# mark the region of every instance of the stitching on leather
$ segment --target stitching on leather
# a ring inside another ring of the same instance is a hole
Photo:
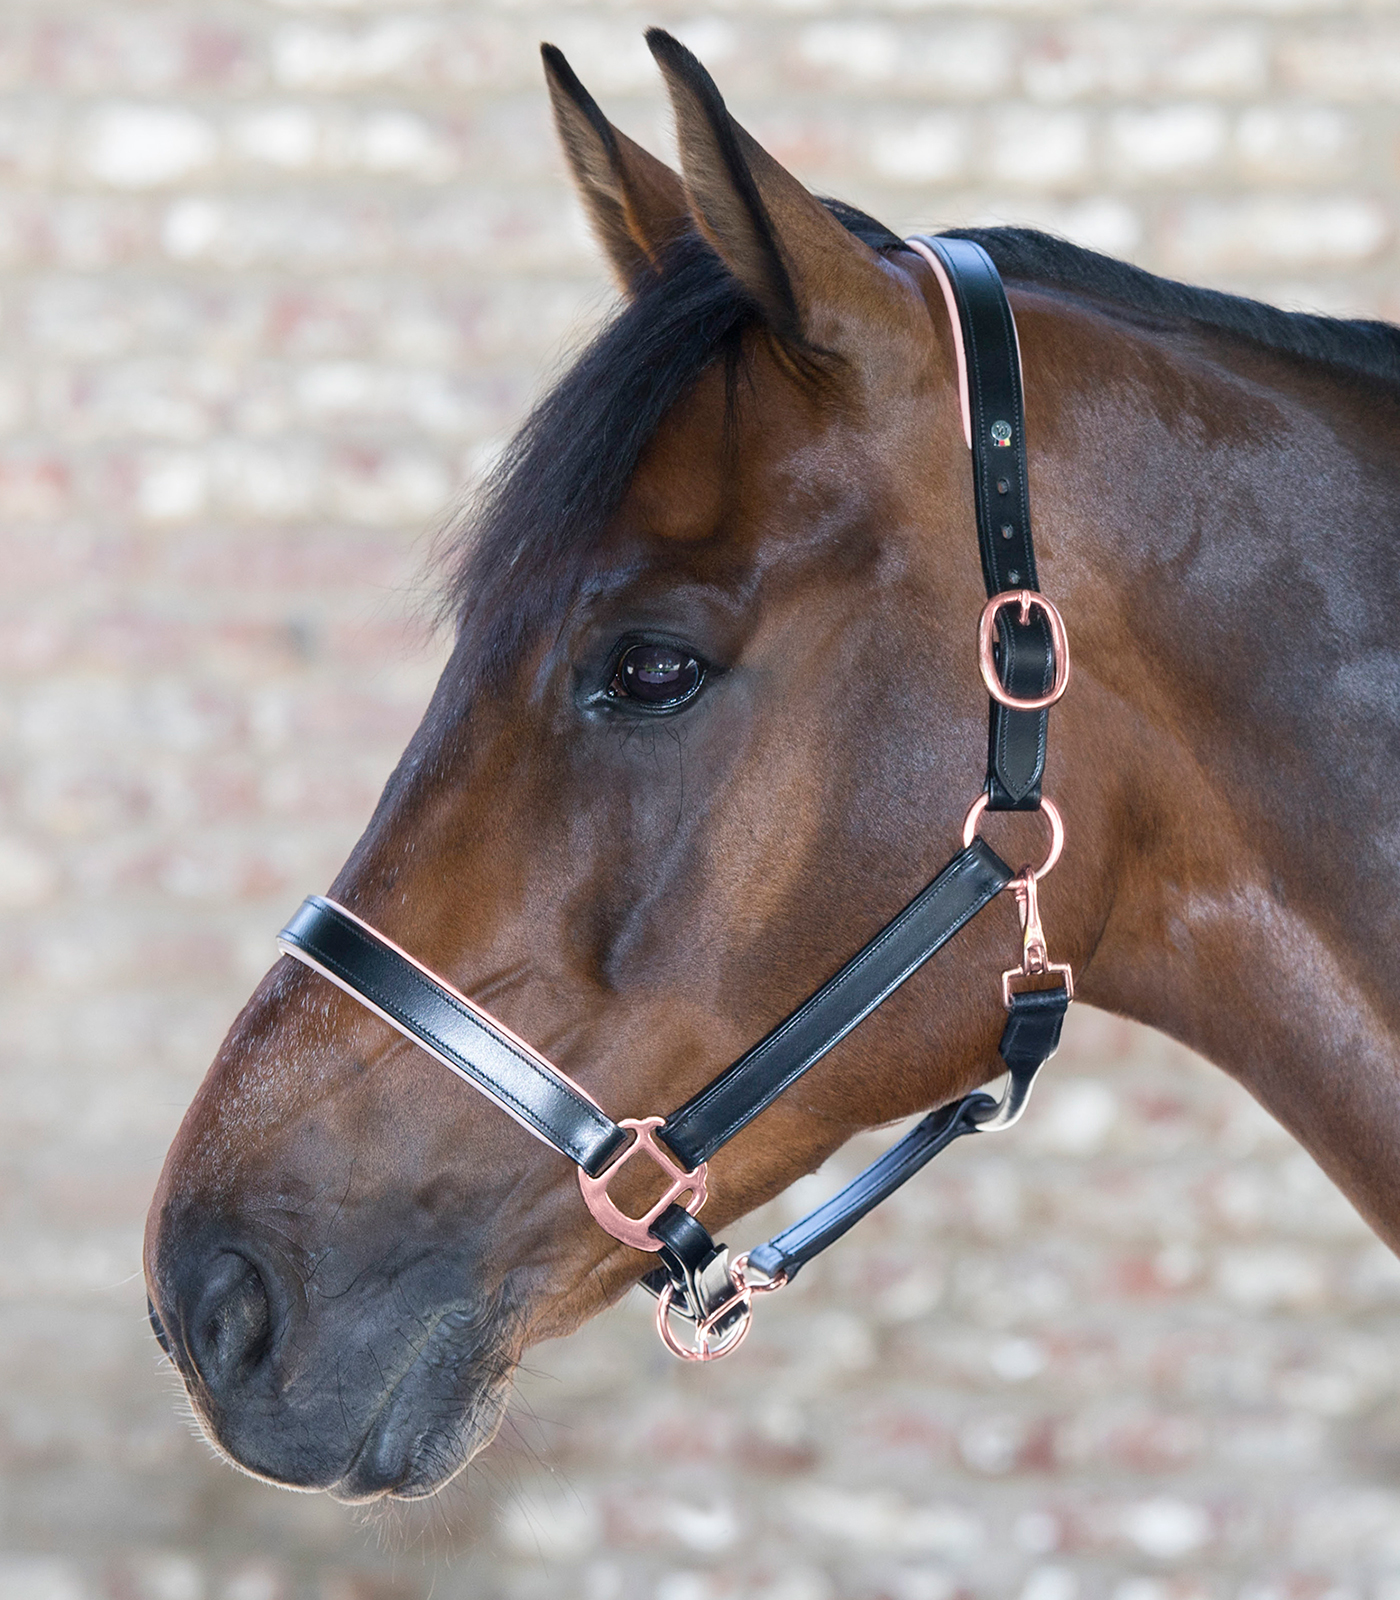
[[[976,496],[982,509],[978,524],[987,575],[998,589],[1002,586],[997,552],[992,533],[991,491],[992,465],[984,444],[986,422],[981,361],[974,325],[970,315],[965,319],[964,344],[970,371],[976,374],[975,382],[970,382],[970,401],[978,446],[973,455],[977,473]],[[1013,715],[1007,708],[997,708],[993,713],[995,720],[995,777],[1013,800],[1020,800],[1031,791],[1043,771],[1047,744],[1047,719],[1040,713],[1036,736],[1036,754],[1028,776],[1021,782],[1008,782]],[[1028,472],[1023,429],[1018,429],[1015,445],[1016,492],[1014,509],[1021,535],[1018,561],[1024,561],[1026,586],[1038,585],[1029,521]],[[1003,336],[1010,350],[1015,348],[1014,327],[1004,295],[996,297]],[[1009,376],[1013,406],[1019,416],[1024,417],[1024,403],[1018,367],[1013,361]],[[1007,667],[1008,682],[1014,667],[1014,641]],[[986,268],[979,255],[973,257],[985,276]],[[965,302],[959,297],[960,312]]]
[[[976,400],[971,404],[974,411],[974,461],[978,472],[980,493],[974,496],[986,506],[990,506],[990,470],[984,443],[986,420],[981,361],[972,316],[966,309],[964,299],[959,295],[959,311],[964,323],[964,342],[968,349],[970,365],[976,369],[976,382],[969,385]],[[991,516],[978,516],[979,534],[986,545],[985,560],[987,573],[996,574],[996,553],[991,541]]]
[[[838,1224],[866,1208],[870,1190],[884,1187],[888,1180],[878,1161],[868,1174],[862,1174],[853,1182],[861,1186],[840,1209],[824,1216],[821,1225],[806,1233],[802,1231],[807,1218],[770,1240],[770,1245],[786,1257],[788,1244],[796,1251],[824,1237]],[[950,1118],[931,1138],[908,1151],[904,1157],[892,1163],[889,1174],[902,1174],[908,1169],[916,1171],[958,1135],[952,1131],[959,1119],[957,1114],[962,1108],[960,1103]],[[897,1143],[886,1155],[894,1157],[900,1148]],[[860,1181],[868,1175],[872,1181],[867,1186]],[[905,1180],[901,1176],[895,1186]]]
[[[531,1074],[536,1081],[563,1098],[604,1132],[608,1131],[602,1114],[546,1075],[532,1062],[499,1036],[487,1029],[453,997],[409,966],[403,974],[413,983],[447,1005],[454,1014],[493,1041]],[[467,1068],[474,1082],[479,1081],[479,1076],[468,1059],[447,1040],[405,1013],[402,1008],[381,995],[374,995],[374,1003],[400,1021],[413,1037],[427,1040]],[[501,1085],[493,1082],[486,1086],[490,1093],[508,1102],[553,1142],[558,1136],[537,1111]],[[305,939],[300,939],[303,948],[355,986],[359,977],[337,960]],[[337,921],[337,927],[357,938],[380,955],[392,958],[395,953],[373,943],[354,927]],[[579,1149],[585,1148],[575,1137],[567,1137],[563,1142]]]
[[[1028,465],[1023,427],[1017,431],[1016,450],[1021,482],[1018,486],[1018,501],[1021,514],[1022,556],[1026,564],[1026,586],[1038,588],[1038,576],[1035,569],[1034,552],[1029,515]],[[1003,334],[1008,350],[1014,353],[1010,365],[1009,378],[1015,409],[1024,424],[1024,398],[1019,367],[1019,351],[1009,302],[1004,293],[996,295],[997,311],[1003,326]]]
[[[1036,753],[1030,774],[1018,788],[1005,782],[1010,762],[1011,721],[1016,714],[1009,708],[999,707],[997,713],[997,767],[1004,786],[1013,799],[1019,800],[1027,794],[1042,775],[1048,746],[1048,711],[1024,714],[1036,717]],[[1043,617],[1038,617],[1044,649],[1040,694],[1046,693],[1053,679],[1053,658],[1047,626]],[[1015,666],[1015,634],[1009,625],[1007,629],[1008,653],[1006,680],[1011,681]]]
[[[718,1137],[705,1141],[711,1150],[729,1139],[838,1043],[949,940],[1005,886],[1001,884],[972,905],[946,930],[937,943],[907,968],[835,1038],[826,1043],[818,1053],[807,1056],[766,1094],[761,1102],[728,1123]],[[820,991],[824,998],[837,993],[916,913],[915,903],[910,905],[863,951]],[[720,1080],[701,1094],[688,1112],[688,1121],[701,1113],[713,1098],[728,1090],[731,1084],[745,1082],[764,1057],[751,1054],[739,1077]],[[932,903],[951,886],[954,880],[973,865],[973,857],[961,854],[924,892],[930,899],[917,898],[921,908]],[[807,1007],[802,1007],[755,1049],[770,1053],[804,1017]]]
[[[819,994],[823,1000],[834,995],[903,928],[916,913],[920,902],[931,903],[970,862],[960,856],[879,933],[877,937],[821,987]],[[810,1014],[808,1007],[817,1003],[813,996],[749,1052],[741,1071],[745,1076]],[[693,1112],[698,1112],[714,1097],[722,1093],[722,1079],[701,1092],[693,1103]],[[929,902],[924,902],[924,895],[930,895]],[[728,1082],[740,1081],[737,1077]]]
[[[985,516],[979,519],[991,547],[986,550],[988,571],[997,587],[1001,587],[996,548],[991,542],[991,463],[983,442],[986,424],[982,387],[982,365],[970,316],[963,335],[970,365],[976,370],[977,380],[974,386],[978,447],[975,457],[978,469],[978,485]],[[1012,764],[1010,747],[1015,714],[1008,708],[997,708],[993,714],[996,719],[995,761],[997,779],[1014,801],[1028,794],[1043,773],[1048,743],[1047,715],[1037,712],[1036,753],[1029,772],[1021,782],[1007,782]],[[1018,428],[1015,446],[1016,466],[1015,512],[1021,536],[1018,560],[1025,564],[1024,587],[1038,587],[1030,525],[1027,463],[1024,430]],[[1006,298],[998,294],[996,308],[1008,349],[1016,349],[1014,325]],[[1013,361],[1008,375],[1014,410],[1024,419],[1024,399],[1018,363]],[[1008,628],[1006,681],[1011,681],[1015,663],[1014,633]],[[1048,689],[1050,667],[1048,649],[1040,693]]]

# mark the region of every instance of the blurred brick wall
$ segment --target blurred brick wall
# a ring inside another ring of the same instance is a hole
[[[238,1478],[188,1434],[143,1322],[138,1229],[167,1140],[286,911],[329,877],[354,838],[431,685],[443,645],[420,622],[425,534],[608,300],[552,148],[534,45],[555,38],[620,123],[654,143],[666,134],[642,25],[667,21],[702,52],[750,126],[807,180],[902,226],[1025,219],[1184,277],[1323,308],[1400,315],[1396,242],[1400,21],[1395,0],[965,0],[751,0],[699,7],[363,0],[10,0],[0,13],[0,607],[0,901],[4,901],[0,1292],[0,1600],[395,1600],[569,1596],[597,1600],[1400,1600],[1400,1271],[1299,1152],[1222,1076],[1142,1031],[1083,1015],[1022,1131],[949,1156],[766,1312],[744,1356],[709,1374],[668,1364],[635,1301],[531,1360],[511,1430],[477,1469],[433,1506],[376,1520]]]

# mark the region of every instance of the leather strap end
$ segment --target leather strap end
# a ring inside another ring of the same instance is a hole
[[[1034,1072],[1058,1049],[1063,1021],[1070,1002],[1069,993],[1063,985],[1049,990],[1020,992],[1014,995],[999,1047],[1002,1058],[1013,1072]]]

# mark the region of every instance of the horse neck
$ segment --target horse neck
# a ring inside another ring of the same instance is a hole
[[[1196,331],[1141,330],[1102,312],[1032,300],[1018,311],[1029,378],[1030,438],[1044,443],[1031,468],[1046,586],[1060,588],[1076,648],[1074,690],[1052,720],[1053,777],[1095,840],[1100,893],[1079,885],[1091,907],[1083,998],[1170,1032],[1237,1077],[1315,1156],[1391,1246],[1400,1246],[1400,1175],[1389,1155],[1400,1142],[1400,991],[1392,972],[1400,920],[1400,683],[1394,616],[1400,615],[1400,583],[1392,556],[1400,507],[1400,400],[1375,382]],[[1052,392],[1037,392],[1036,363],[1069,379]]]

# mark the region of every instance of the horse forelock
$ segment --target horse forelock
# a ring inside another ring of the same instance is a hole
[[[446,529],[439,551],[445,574],[442,611],[471,642],[470,655],[479,675],[487,676],[513,659],[523,642],[563,615],[574,598],[587,589],[589,560],[661,421],[712,365],[724,362],[731,415],[734,391],[746,359],[746,335],[762,327],[762,315],[705,241],[693,232],[673,244],[658,275],[640,283],[636,292],[532,411],[464,511]],[[839,201],[824,201],[842,224],[877,250],[900,249],[899,238],[862,212]],[[793,349],[785,352],[798,376],[818,370],[814,352]]]

